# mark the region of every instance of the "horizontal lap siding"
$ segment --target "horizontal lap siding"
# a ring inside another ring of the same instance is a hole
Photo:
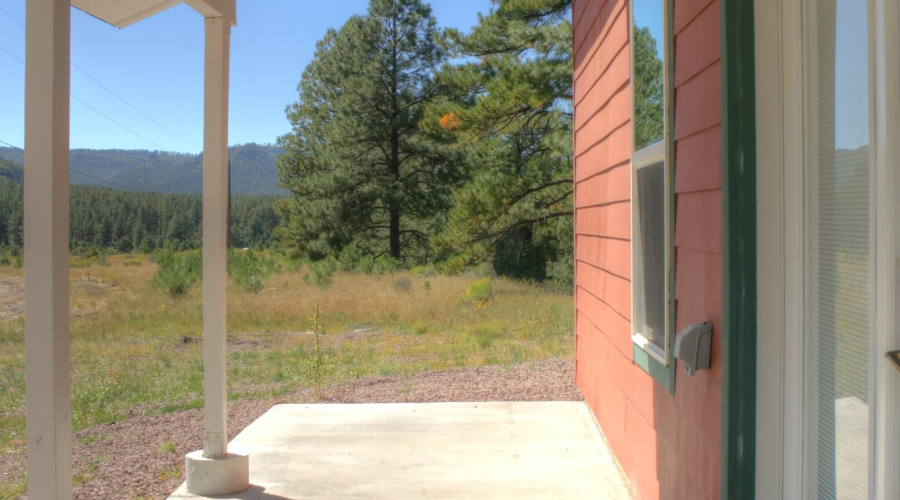
[[[718,1],[674,0],[675,44],[675,206],[676,330],[696,321],[709,321],[714,325],[712,369],[688,378],[678,366],[674,398],[634,363],[630,335],[631,293],[630,218],[631,90],[629,84],[628,7],[626,0],[574,0],[574,56],[576,327],[576,380],[639,499],[716,499],[720,487],[721,375],[722,256],[721,173],[722,168]]]

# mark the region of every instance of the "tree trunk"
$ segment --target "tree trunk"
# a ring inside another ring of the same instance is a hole
[[[393,208],[390,211],[390,253],[392,257],[398,260],[400,259],[400,212]]]
[[[390,204],[389,209],[390,216],[389,229],[390,253],[393,258],[399,260],[401,256],[400,233],[400,209],[395,198]],[[400,177],[399,138],[399,131],[395,129],[391,135],[391,163],[390,167],[392,176],[395,183],[400,183]],[[390,196],[396,196],[393,192]],[[397,185],[395,189],[400,187]]]

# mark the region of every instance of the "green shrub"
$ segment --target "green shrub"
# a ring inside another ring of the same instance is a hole
[[[426,292],[429,292],[431,290],[431,286],[430,281],[426,280],[424,283],[423,288]]]
[[[391,273],[399,267],[399,262],[391,256],[383,256],[375,261],[372,271],[375,274],[382,274]]]
[[[95,257],[98,255],[98,250],[97,248],[93,243],[82,249],[83,256],[88,258]]]
[[[416,266],[410,269],[410,274],[414,276],[421,277],[432,277],[436,275],[436,270],[434,264],[429,264],[422,266]]]
[[[487,262],[483,262],[472,267],[469,271],[474,276],[482,278],[491,277],[495,275],[493,267],[491,263]]]
[[[547,266],[547,270],[548,282],[551,287],[558,290],[572,292],[574,291],[574,256],[570,253],[566,253],[559,257],[559,259],[549,262]]]
[[[324,288],[330,285],[332,276],[337,273],[340,267],[340,263],[334,257],[328,256],[326,258],[309,264],[309,271],[304,276],[304,281],[308,284]]]
[[[473,304],[478,309],[490,305],[493,299],[493,285],[490,278],[482,278],[467,287],[464,297],[465,301]]]
[[[355,270],[360,273],[365,274],[372,274],[375,264],[373,257],[369,255],[365,255],[357,264]]]
[[[116,245],[116,250],[120,253],[130,253],[133,249],[133,244],[131,240],[128,236],[124,236],[120,238]]]
[[[180,257],[169,250],[165,250],[158,253],[154,257],[159,267],[151,282],[152,286],[165,291],[171,295],[176,296],[185,294],[196,281],[200,279],[202,271],[202,260],[199,252],[191,252]]]
[[[456,255],[437,263],[437,268],[440,272],[442,274],[450,276],[455,276],[461,274],[466,269],[468,262],[465,257]]]
[[[258,253],[251,250],[246,252],[238,251],[229,251],[228,258],[228,273],[232,278],[236,284],[249,293],[259,293],[265,286],[264,280],[273,271],[275,264]]]
[[[347,271],[355,271],[364,254],[362,252],[355,243],[351,243],[343,248],[338,258],[342,270]]]

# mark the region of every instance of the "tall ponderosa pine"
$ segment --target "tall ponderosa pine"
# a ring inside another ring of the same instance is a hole
[[[458,267],[495,255],[495,266],[519,267],[508,274],[540,279],[554,273],[565,279],[571,275],[572,175],[572,30],[570,19],[571,0],[495,0],[491,10],[467,36],[449,29],[445,34],[448,46],[456,55],[471,58],[469,62],[457,65],[447,64],[442,68],[438,81],[456,94],[456,98],[432,105],[426,125],[455,137],[473,172],[466,185],[454,193],[454,206],[449,215],[449,226],[435,241]],[[547,269],[555,261],[559,270]]]
[[[330,30],[318,45],[314,60],[307,66],[299,86],[300,100],[286,110],[294,131],[278,140],[286,152],[279,160],[280,185],[294,193],[277,204],[284,220],[278,236],[286,243],[313,254],[335,254],[350,243],[375,256],[388,254],[396,259],[425,256],[431,235],[446,209],[457,174],[447,149],[418,127],[426,106],[437,92],[431,76],[445,58],[435,39],[436,29],[430,8],[418,0],[371,0],[367,16],[354,16],[338,31]]]
[[[664,129],[664,70],[663,61],[657,56],[657,45],[648,28],[634,26],[634,70],[635,74],[634,111],[634,146],[636,151],[663,139]]]

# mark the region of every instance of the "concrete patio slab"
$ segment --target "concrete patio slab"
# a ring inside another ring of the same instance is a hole
[[[241,493],[217,498],[240,500],[373,499],[569,499],[631,500],[627,485],[585,406],[579,402],[497,402],[485,403],[335,404],[275,406],[236,437],[228,449],[249,453],[251,488]],[[169,499],[202,498],[187,493],[183,484]]]

